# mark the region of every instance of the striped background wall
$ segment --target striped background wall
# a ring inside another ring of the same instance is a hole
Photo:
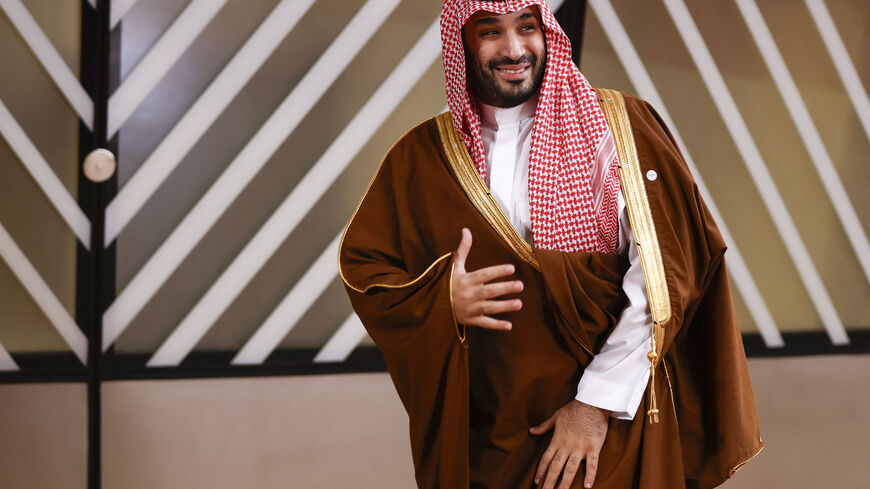
[[[117,193],[105,209],[105,242],[90,243],[92,219],[77,205],[79,121],[93,128],[94,104],[79,82],[80,3],[0,0],[0,64],[11,69],[0,81],[0,369],[16,371],[31,354],[53,352],[83,364],[87,356],[86,325],[75,325],[76,248],[97,248],[115,256],[115,297],[102,313],[103,347],[110,371],[158,372],[198,365],[218,370],[293,366],[313,370],[366,364],[370,343],[350,308],[336,271],[337,238],[386,148],[411,125],[442,111],[445,104],[437,20],[440,4],[427,0],[121,0],[111,1],[113,70],[119,76],[108,102],[108,138],[118,145]],[[728,260],[743,331],[759,337],[764,349],[788,351],[790,338],[805,334],[820,348],[845,348],[865,340],[870,321],[870,193],[870,102],[869,4],[855,0],[776,1],[588,0],[581,68],[594,84],[636,93],[651,102],[671,127],[730,246]]]

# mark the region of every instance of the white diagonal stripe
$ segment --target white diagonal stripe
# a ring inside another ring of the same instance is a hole
[[[345,28],[233,161],[120,294],[103,316],[104,332],[103,350],[107,350],[159,288],[290,134],[367,42],[398,4],[399,0],[368,0]]]
[[[0,371],[17,371],[21,369],[19,367],[14,360],[5,348],[0,343]]]
[[[137,0],[111,0],[110,15],[110,30],[113,30],[121,20],[125,17],[127,13]]]
[[[870,243],[828,152],[780,52],[754,0],[735,0],[768,67],[824,186],[833,204],[839,219],[857,256],[865,275],[866,280],[870,283]]]
[[[152,359],[157,365],[179,364],[189,352],[214,323],[229,304],[228,297],[235,298],[290,234],[373,134],[395,106],[419,78],[437,54],[437,31],[431,28],[405,58],[416,57],[418,68],[409,75],[404,60],[394,71],[290,193],[262,227],[161,347]],[[436,46],[435,55],[425,57],[416,46],[431,46],[433,42]],[[184,338],[184,347],[179,348],[179,338]],[[271,342],[276,336],[264,333]],[[373,103],[378,106],[377,112],[373,112]],[[394,102],[387,101],[386,97],[394,97]],[[291,323],[281,337],[292,328]],[[400,76],[403,80],[397,85]],[[162,354],[163,350],[171,353]]]
[[[792,259],[833,344],[837,345],[848,344],[849,339],[844,327],[781,196],[723,78],[691,16],[682,0],[663,0],[669,12],[721,115],[771,216],[789,254]]]
[[[143,163],[106,209],[105,246],[110,245],[135,215],[177,166],[264,63],[316,0],[282,0],[272,11],[243,46]]]
[[[263,323],[259,326],[254,334],[232,360],[232,364],[237,365],[261,364],[291,330],[338,274],[336,261],[341,237],[343,233],[339,232],[317,259]],[[159,355],[156,354],[152,361]]]
[[[859,75],[852,62],[836,26],[823,0],[805,0],[807,6],[842,81],[865,131],[866,136],[870,141],[870,100]]]
[[[283,241],[354,158],[437,58],[440,51],[439,26],[437,21],[431,25],[357,114],[285,200],[257,235],[273,235]],[[283,328],[260,326],[233,361],[243,363],[261,363],[275,349],[285,335],[296,324],[285,320],[282,324]],[[261,251],[260,265],[274,250]],[[269,317],[281,317],[276,311]],[[246,283],[239,282],[235,287],[243,287]]]
[[[591,0],[590,4],[604,27],[605,32],[622,64],[640,95],[654,106],[670,129],[673,136],[681,150],[698,187],[729,248],[729,256],[728,265],[736,284],[767,347],[783,347],[784,342],[749,270],[715,203],[678,130],[650,76],[609,0]]]
[[[87,339],[68,312],[60,302],[8,233],[0,223],[0,255],[46,316],[82,363],[87,365]]]
[[[258,348],[260,343],[269,342],[273,338],[278,337],[278,343],[286,335],[335,278],[337,274],[336,258],[342,233],[339,233],[331,242],[259,328],[245,346],[252,345],[252,349],[262,351],[266,349]],[[220,305],[217,311],[208,310],[202,300],[164,342],[146,364],[151,367],[178,366],[235,297],[235,295],[222,297],[226,302]],[[205,327],[188,319],[195,316],[205,322]],[[233,360],[233,364],[244,364],[237,360],[243,356],[244,348]],[[209,292],[216,301],[217,297],[214,286]],[[237,260],[232,265],[244,266],[242,260]],[[252,268],[260,269],[255,264],[251,264]]]
[[[339,328],[317,354],[314,359],[314,363],[333,363],[344,362],[350,355],[353,351],[366,336],[366,331],[359,318],[355,313],[351,313]]]
[[[89,130],[93,130],[94,116],[94,103],[72,71],[66,64],[24,5],[20,0],[0,0],[0,6],[5,12],[8,17],[44,68]]]
[[[338,276],[336,258],[342,234],[341,231],[332,241],[262,324],[258,327],[255,333],[233,359],[231,363],[237,365],[261,364],[291,330],[328,286]]]
[[[108,123],[106,139],[112,139],[118,130],[211,21],[228,0],[193,0],[184,10],[138,64],[120,86],[110,97],[108,104]]]
[[[260,232],[234,261],[147,362],[148,367],[178,366],[236,297],[241,289],[231,289],[224,284],[240,275],[244,275],[246,284],[262,266],[255,250],[260,241],[273,239]],[[337,275],[336,257],[342,232],[339,233],[326,248],[259,328],[254,336],[273,338],[280,335],[279,342],[292,328],[328,286]]]
[[[554,13],[559,9],[564,2],[564,0],[548,0],[548,7],[549,5],[551,11]]]
[[[85,249],[90,249],[91,231],[90,221],[70,194],[49,165],[0,99],[0,132],[7,141],[9,145],[63,219],[75,234]]]

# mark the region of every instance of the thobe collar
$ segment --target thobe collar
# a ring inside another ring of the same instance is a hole
[[[497,131],[502,126],[515,124],[530,118],[534,117],[537,106],[538,99],[538,95],[536,94],[525,102],[517,106],[508,108],[502,108],[480,103],[479,104],[481,123],[489,128]]]

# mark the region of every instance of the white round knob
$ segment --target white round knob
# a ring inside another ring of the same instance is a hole
[[[104,182],[112,177],[116,170],[116,162],[114,154],[108,150],[101,148],[94,150],[86,156],[83,165],[83,172],[88,179],[93,182],[98,183]]]

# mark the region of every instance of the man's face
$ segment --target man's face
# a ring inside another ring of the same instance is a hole
[[[546,46],[538,8],[528,7],[519,11],[501,15],[484,11],[477,12],[469,18],[463,29],[466,52],[466,64],[470,89],[481,102],[498,107],[514,107],[526,101],[539,90],[543,80],[546,62]]]

